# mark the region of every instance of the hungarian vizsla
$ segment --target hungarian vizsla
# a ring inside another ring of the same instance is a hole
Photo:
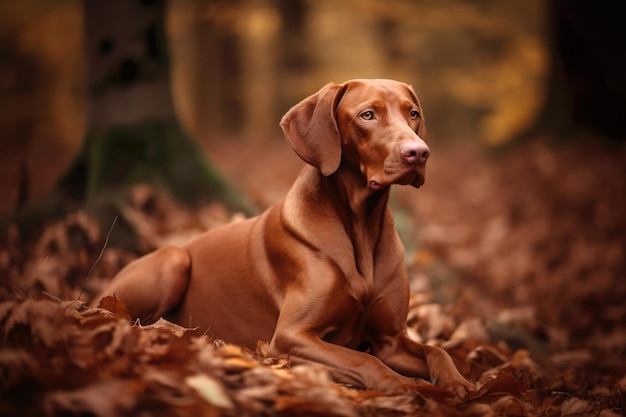
[[[165,247],[136,260],[124,268],[98,298],[114,294],[128,304],[131,315],[142,320],[165,317],[185,326],[194,327],[224,341],[255,348],[258,341],[269,341],[270,355],[287,358],[296,363],[310,362],[324,365],[338,382],[385,391],[392,391],[414,386],[421,377],[462,397],[473,387],[458,371],[447,353],[439,348],[414,342],[406,334],[409,291],[403,248],[394,226],[392,214],[387,204],[392,183],[419,187],[424,183],[426,163],[430,152],[426,142],[426,127],[418,98],[410,86],[397,81],[359,79],[340,84],[329,84],[287,111],[280,124],[292,148],[307,164],[286,196],[259,216],[208,231],[181,247]]]

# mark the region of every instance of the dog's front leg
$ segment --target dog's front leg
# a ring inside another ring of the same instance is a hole
[[[384,392],[391,392],[414,387],[416,383],[415,379],[396,373],[375,356],[341,345],[351,338],[355,317],[353,311],[355,310],[354,301],[349,294],[336,290],[335,280],[302,281],[303,286],[293,286],[286,297],[270,345],[269,352],[271,356],[288,358],[291,363],[316,363],[327,369],[335,381],[367,389],[377,389]],[[329,340],[329,333],[342,333],[341,340]]]
[[[395,392],[408,389],[414,389],[418,384],[416,380],[396,373],[377,358],[369,354],[324,341],[316,334],[306,331],[297,331],[287,333],[283,332],[275,335],[270,346],[270,354],[279,357],[287,357],[292,364],[313,364],[322,365],[329,373],[336,382],[367,389],[376,389],[382,392]]]
[[[438,347],[417,343],[409,338],[406,332],[402,332],[387,343],[377,354],[386,365],[404,375],[431,379],[431,383],[453,393],[462,398],[469,392],[476,390],[475,386],[461,375],[448,353]]]

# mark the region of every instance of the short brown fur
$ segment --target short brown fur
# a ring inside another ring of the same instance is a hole
[[[404,263],[404,250],[393,224],[392,214],[387,204],[390,185],[397,184],[423,185],[429,152],[421,106],[411,86],[391,80],[352,80],[340,85],[330,83],[289,110],[280,123],[293,150],[307,163],[287,195],[260,216],[208,231],[181,247],[166,247],[144,256],[123,268],[99,298],[114,294],[126,302],[133,317],[144,320],[165,317],[182,325],[192,327],[228,342],[255,348],[259,340],[269,342],[270,355],[289,358],[294,363],[312,362],[324,365],[337,381],[361,387],[389,391],[411,388],[423,377],[462,397],[474,387],[459,374],[448,354],[442,349],[414,342],[407,335],[406,323],[409,297],[408,279]]]

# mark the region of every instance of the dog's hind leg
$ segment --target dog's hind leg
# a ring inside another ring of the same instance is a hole
[[[126,304],[133,319],[138,319],[143,322],[153,322],[165,315],[179,304],[183,298],[189,283],[191,260],[186,249],[175,246],[169,246],[150,253],[130,263],[119,272],[105,290],[95,298],[92,304],[96,306],[104,296],[115,296],[120,299]]]

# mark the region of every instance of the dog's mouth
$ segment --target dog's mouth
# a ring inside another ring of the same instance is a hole
[[[374,190],[379,190],[394,184],[401,185],[410,185],[416,188],[421,187],[425,181],[425,164],[422,165],[405,167],[405,168],[392,174],[390,173],[381,177],[374,176],[369,179],[369,187]]]
[[[420,171],[414,171],[409,173],[402,177],[395,183],[401,185],[411,185],[416,188],[420,187],[424,184],[425,180],[424,170]]]

